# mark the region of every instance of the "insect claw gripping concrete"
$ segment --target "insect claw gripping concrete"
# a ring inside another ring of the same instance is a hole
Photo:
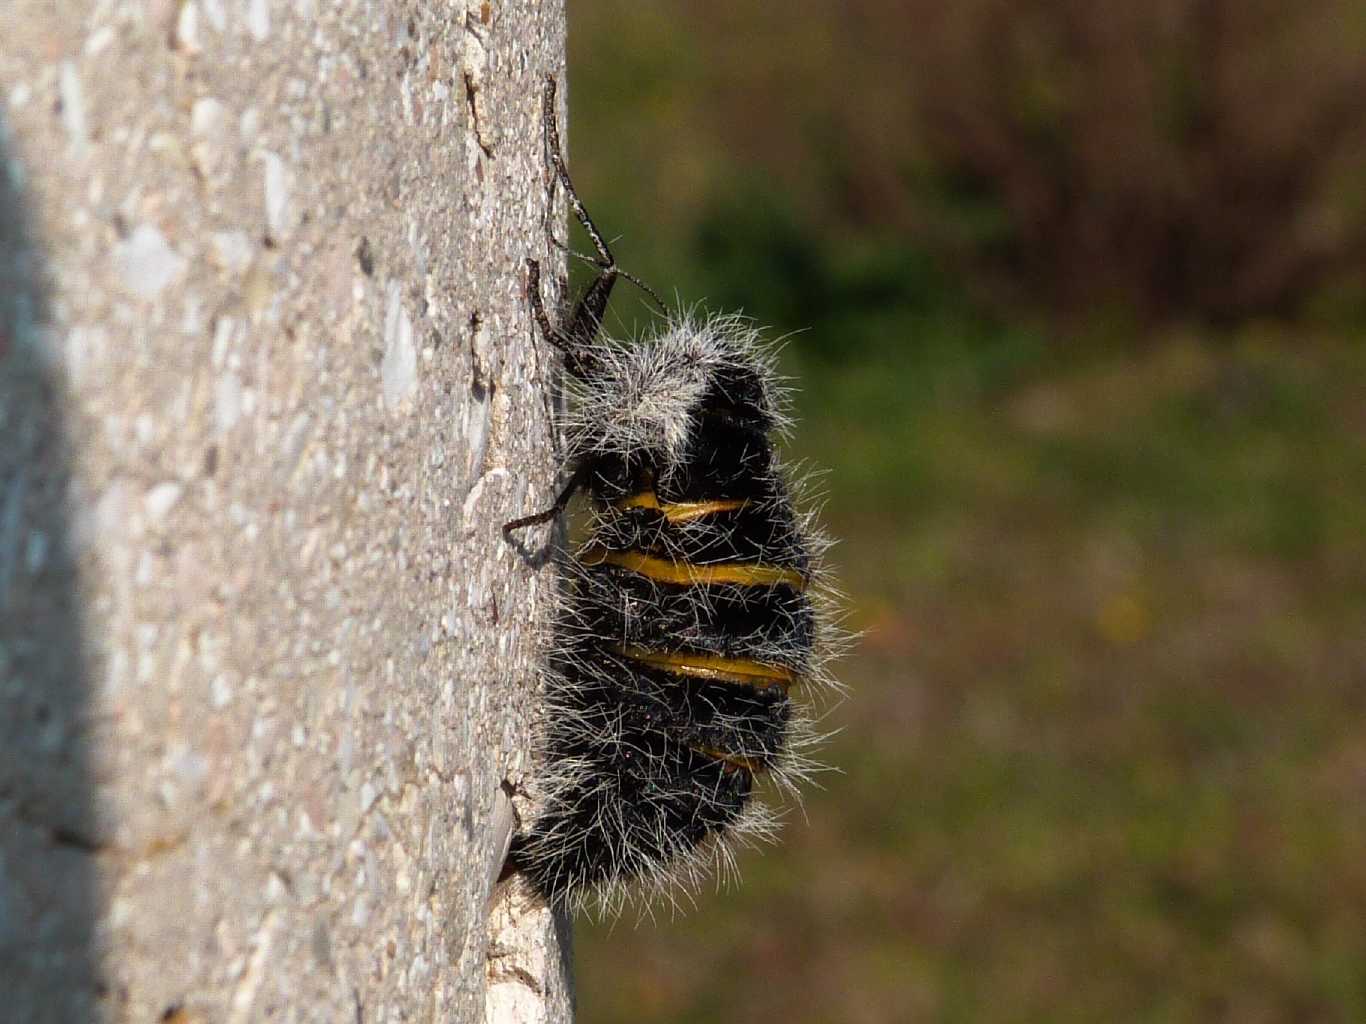
[[[541,303],[538,263],[528,260],[529,299],[544,340],[564,352],[572,401],[564,422],[568,483],[553,507],[506,524],[507,532],[559,518],[577,491],[589,498],[587,537],[574,554],[558,563],[560,595],[545,645],[539,770],[533,784],[537,813],[513,841],[509,860],[551,904],[577,908],[591,901],[610,912],[632,897],[661,896],[675,904],[717,863],[724,878],[735,875],[734,843],[773,837],[778,815],[753,797],[757,778],[768,777],[787,793],[819,766],[806,755],[818,738],[800,696],[833,684],[825,667],[842,640],[830,612],[833,595],[820,564],[825,542],[773,448],[787,428],[787,394],[753,324],[736,315],[667,314],[654,334],[630,344],[599,336],[614,280],[624,276],[572,187],[554,118],[555,81],[549,78],[544,95],[545,137],[554,176],[593,243],[598,274],[565,320],[554,324]]]

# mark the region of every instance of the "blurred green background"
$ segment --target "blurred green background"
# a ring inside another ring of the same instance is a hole
[[[825,721],[841,731],[823,753],[837,767],[789,818],[780,847],[742,856],[743,886],[704,894],[685,918],[579,927],[577,953],[582,1021],[1366,1021],[1366,59],[1366,6],[1356,0],[1052,0],[893,0],[659,3],[600,0],[570,4],[571,162],[580,190],[626,266],[683,301],[745,311],[791,336],[784,359],[803,385],[793,457],[828,467],[826,517],[860,645],[839,672],[852,693]],[[644,310],[637,297],[619,291],[618,316]]]

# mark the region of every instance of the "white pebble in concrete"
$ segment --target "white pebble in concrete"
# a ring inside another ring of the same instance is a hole
[[[247,26],[250,33],[257,42],[263,42],[269,37],[270,31],[269,9],[267,0],[249,0],[247,12]]]
[[[68,60],[61,63],[58,86],[62,107],[61,114],[63,126],[66,131],[74,153],[78,157],[85,153],[88,141],[88,135],[83,94],[79,74],[74,63]]]
[[[145,223],[136,228],[130,236],[115,246],[114,261],[118,276],[124,288],[134,296],[149,301],[155,299],[163,289],[183,272],[186,262],[168,243],[159,230]]]
[[[184,52],[192,55],[202,52],[202,41],[199,30],[198,5],[192,0],[187,0],[181,7],[176,21],[175,38],[177,47]]]
[[[416,382],[416,352],[413,339],[413,329],[411,321],[403,306],[400,285],[396,281],[389,284],[384,333],[385,349],[381,367],[382,387],[385,405],[391,409],[396,407],[413,392]]]
[[[215,262],[225,270],[234,275],[239,275],[245,271],[250,263],[253,255],[251,243],[245,232],[239,231],[214,232],[210,239],[211,250]]]
[[[170,511],[179,501],[183,492],[182,485],[173,481],[166,481],[151,487],[144,496],[144,509],[149,525],[156,527],[161,525]]]
[[[216,429],[221,434],[228,432],[238,421],[241,415],[243,402],[243,389],[240,379],[236,374],[229,372],[219,377],[215,383],[214,395],[215,399],[214,416]]]
[[[292,175],[279,156],[270,152],[263,152],[262,157],[265,166],[264,183],[265,206],[268,230],[272,238],[279,239],[283,237],[287,225],[292,187]]]

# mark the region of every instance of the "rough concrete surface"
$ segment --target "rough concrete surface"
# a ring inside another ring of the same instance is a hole
[[[0,1005],[5,1022],[479,1021],[568,1020],[563,926],[513,886],[489,899],[511,818],[500,785],[527,772],[534,691],[533,628],[550,590],[544,569],[500,537],[502,521],[549,502],[549,360],[535,337],[523,291],[528,254],[561,266],[540,225],[547,198],[539,110],[543,74],[563,71],[563,5],[506,0],[7,0],[0,9]]]

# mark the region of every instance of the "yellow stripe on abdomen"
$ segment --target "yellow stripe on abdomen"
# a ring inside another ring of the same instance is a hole
[[[618,502],[617,508],[624,510],[634,508],[652,509],[662,512],[666,521],[677,524],[703,518],[716,513],[737,510],[745,507],[749,503],[747,499],[721,499],[708,501],[661,503],[653,490],[646,490]]]
[[[675,674],[712,681],[749,685],[761,690],[776,685],[786,691],[796,680],[796,673],[787,667],[746,659],[730,658],[702,653],[658,651],[636,645],[620,644],[612,647],[614,651],[634,661]]]
[[[739,755],[731,755],[710,747],[692,747],[696,752],[723,763],[723,769],[729,772],[739,769],[744,769],[753,774],[759,774],[763,769],[763,765],[753,759]]]
[[[697,564],[677,561],[636,551],[611,551],[593,546],[582,554],[579,561],[588,566],[607,564],[620,567],[660,582],[678,584],[733,584],[743,586],[764,586],[787,585],[800,592],[805,589],[807,582],[804,576],[796,570],[754,563],[719,563]]]

